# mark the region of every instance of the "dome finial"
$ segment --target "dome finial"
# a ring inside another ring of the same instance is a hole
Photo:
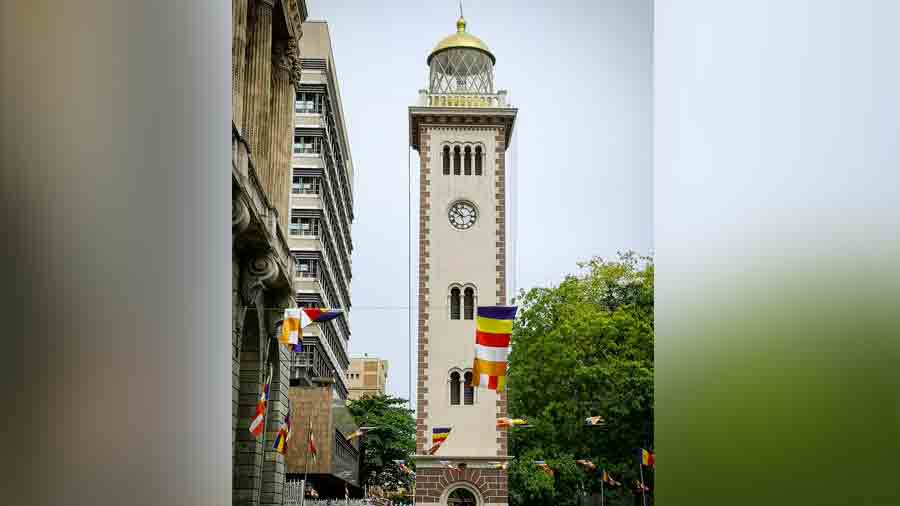
[[[462,0],[460,0],[459,3],[460,12],[460,16],[457,22],[457,31],[461,33],[465,31],[466,26],[466,22],[464,18],[463,11]]]

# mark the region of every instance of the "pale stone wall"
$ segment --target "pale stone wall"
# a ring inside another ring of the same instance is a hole
[[[473,456],[495,456],[497,432],[492,422],[496,417],[497,396],[494,391],[478,388],[474,405],[450,405],[448,380],[452,368],[465,370],[473,368],[475,320],[450,320],[449,293],[452,285],[473,285],[476,289],[476,306],[496,304],[496,235],[497,209],[495,190],[496,127],[447,127],[426,128],[431,137],[428,154],[431,162],[429,234],[430,247],[429,274],[431,309],[429,322],[430,336],[428,345],[429,371],[427,384],[429,405],[426,439],[430,445],[430,429],[435,426],[453,425],[453,431],[440,450],[440,455]],[[442,174],[441,151],[445,143],[477,143],[483,145],[486,155],[482,176]],[[474,226],[467,230],[458,230],[449,224],[448,209],[456,200],[466,200],[476,205],[478,216]]]

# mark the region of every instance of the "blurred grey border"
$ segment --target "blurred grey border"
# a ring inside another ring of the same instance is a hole
[[[37,504],[220,505],[230,503],[230,196],[230,4],[222,2],[184,2],[175,0],[50,2],[13,0],[0,3],[0,122],[3,168],[1,190],[4,209],[3,287],[5,441],[3,504]]]
[[[737,2],[660,0],[655,6],[655,213],[657,268],[657,499],[659,504],[900,504],[900,489],[894,476],[900,425],[898,216],[900,103],[898,65],[900,2],[805,0]],[[0,3],[0,145],[2,149],[4,374],[4,504],[222,505],[230,502],[229,255],[228,117],[230,109],[230,10],[227,4],[177,1],[58,2],[14,0]]]
[[[894,475],[900,442],[900,133],[899,2],[887,0],[750,0],[656,1],[654,59],[654,191],[656,263],[656,499],[660,505],[702,504],[755,505],[900,505],[900,483]]]

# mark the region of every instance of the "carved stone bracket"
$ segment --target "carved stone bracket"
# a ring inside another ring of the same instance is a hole
[[[292,65],[292,57],[290,45],[291,39],[285,40],[274,40],[272,44],[272,63],[273,69],[290,72]]]
[[[262,254],[250,258],[243,270],[241,278],[241,295],[246,305],[256,305],[259,300],[258,296],[265,290],[271,287],[279,272],[278,264],[274,256],[270,254]]]
[[[288,57],[290,61],[290,81],[294,86],[297,93],[299,93],[299,86],[301,78],[301,67],[299,51],[297,44],[294,40],[289,40],[287,50]]]
[[[239,197],[232,199],[232,234],[233,240],[245,231],[249,226],[251,219],[250,211],[246,203]]]

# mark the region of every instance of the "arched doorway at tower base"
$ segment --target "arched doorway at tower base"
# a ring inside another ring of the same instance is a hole
[[[440,504],[443,506],[484,506],[485,503],[478,489],[472,484],[464,482],[457,482],[447,487],[441,497]]]

